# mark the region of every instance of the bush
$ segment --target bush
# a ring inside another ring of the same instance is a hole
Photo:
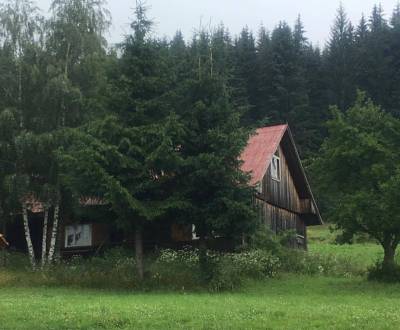
[[[368,279],[372,281],[375,281],[393,283],[400,282],[400,265],[394,264],[389,266],[384,264],[381,261],[376,263],[374,267],[370,268],[368,271]]]
[[[281,250],[282,246],[281,237],[272,232],[273,231],[264,225],[262,225],[249,237],[248,248],[251,250],[263,250],[272,252],[273,254],[277,254]]]
[[[261,250],[256,250],[237,253],[231,253],[225,254],[209,251],[208,250],[201,264],[200,251],[197,249],[192,249],[188,248],[179,251],[169,250],[162,250],[150,267],[149,272],[154,286],[159,287],[166,287],[176,289],[193,289],[202,287],[206,287],[213,291],[229,290],[237,288],[242,284],[245,279],[252,278],[260,279],[274,277],[277,273],[280,267],[280,260],[269,252]],[[206,279],[204,276],[205,268],[207,273]]]
[[[216,264],[216,267],[209,285],[210,289],[214,291],[229,290],[240,287],[245,279],[258,279],[271,278],[276,276],[281,266],[279,258],[264,250],[254,250],[240,253],[220,255]]]
[[[173,289],[192,289],[198,287],[200,282],[199,252],[196,249],[186,248],[185,249],[176,251],[171,249],[161,250],[153,262],[151,262],[148,271],[150,278],[147,284],[156,287],[165,287]]]

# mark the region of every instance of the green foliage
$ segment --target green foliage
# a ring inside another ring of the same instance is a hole
[[[185,129],[181,151],[183,162],[179,186],[189,205],[180,216],[181,220],[194,224],[199,235],[203,238],[218,235],[237,238],[241,234],[252,230],[256,217],[251,203],[252,189],[247,185],[248,177],[240,171],[240,162],[239,157],[246,144],[249,131],[240,125],[240,110],[232,104],[231,91],[227,85],[224,76],[205,76],[210,74],[205,72],[202,79],[198,81],[192,78],[185,81],[179,94],[178,113],[182,119]],[[192,110],[181,112],[183,108]]]
[[[399,162],[400,121],[375,106],[371,101],[366,99],[365,94],[360,93],[354,106],[344,114],[340,113],[337,109],[333,109],[334,119],[328,123],[329,131],[329,137],[322,146],[320,159],[315,163],[323,186],[327,189],[333,210],[330,217],[343,232],[343,237],[351,238],[355,233],[366,233],[378,241],[385,248],[385,256],[393,258],[395,250],[399,242],[400,220],[397,206],[392,203],[398,192],[392,187],[398,182]]]
[[[261,249],[261,250],[270,251],[275,254],[279,252],[282,247],[282,245],[280,241],[280,237],[274,233],[268,228],[264,225],[262,225],[257,227],[257,229],[250,236],[248,240],[248,245],[244,248],[248,248],[252,250],[256,250]]]

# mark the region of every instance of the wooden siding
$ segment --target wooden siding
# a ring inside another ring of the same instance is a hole
[[[259,210],[262,221],[267,227],[271,229],[273,233],[277,234],[281,232],[292,230],[296,232],[297,236],[296,241],[292,242],[291,246],[306,248],[306,227],[301,215],[275,206],[268,203],[260,199],[256,198],[256,203]]]
[[[297,239],[290,244],[294,247],[306,248],[306,227],[303,214],[308,214],[312,212],[312,204],[311,199],[301,199],[296,188],[292,174],[290,171],[284,151],[280,145],[277,151],[280,161],[280,181],[274,180],[271,175],[271,167],[270,165],[262,181],[261,191],[257,194],[256,199],[258,205],[260,209],[260,213],[263,223],[275,233],[279,233],[285,231],[292,230],[297,233]]]
[[[281,172],[281,176],[280,181],[272,179],[271,174],[271,168],[270,165],[263,179],[262,183],[262,187],[261,198],[271,204],[290,211],[297,213],[303,213],[304,205],[300,198],[295,186],[293,178],[289,170],[288,164],[283,151],[281,147],[279,147],[278,151],[280,159]]]

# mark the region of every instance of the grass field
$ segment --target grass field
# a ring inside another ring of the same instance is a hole
[[[162,292],[140,293],[130,291],[100,291],[96,290],[40,287],[32,288],[20,286],[12,287],[0,287],[0,329],[168,329],[400,329],[400,285],[367,282],[364,277],[336,277],[310,276],[290,274],[262,282],[251,282],[238,292],[213,294],[205,293]],[[357,244],[350,246],[339,246],[331,244],[331,235],[325,228],[310,231],[310,250],[316,253],[335,253],[348,256],[365,267],[371,265],[380,254],[380,248],[372,243]]]
[[[400,286],[369,283],[359,278],[354,279],[294,276],[294,275],[255,284],[250,284],[241,292],[234,293],[212,294],[151,293],[141,294],[122,292],[105,292],[81,290],[38,288],[2,288],[0,295],[0,329],[398,329],[400,325]]]
[[[348,259],[359,268],[367,270],[370,266],[374,265],[376,261],[383,258],[383,251],[382,247],[371,241],[364,242],[361,244],[346,244],[342,245],[334,244],[336,235],[337,234],[330,231],[329,225],[323,225],[325,226],[310,227],[308,228],[309,250],[312,253],[317,253],[323,255],[333,255],[347,259]]]

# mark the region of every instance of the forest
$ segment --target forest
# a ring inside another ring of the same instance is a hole
[[[30,0],[6,0],[0,6],[0,222],[13,221],[13,215],[22,210],[28,249],[33,267],[36,262],[29,236],[28,215],[32,196],[44,202],[46,218],[53,219],[51,245],[43,249],[42,262],[52,263],[55,252],[57,225],[82,196],[96,196],[107,202],[121,227],[135,233],[139,261],[142,257],[141,230],[143,223],[172,217],[195,224],[200,237],[222,233],[240,240],[243,233],[251,233],[256,227],[256,215],[251,202],[252,188],[247,185],[248,175],[241,173],[239,156],[254,128],[277,123],[289,123],[326,220],[334,222],[343,230],[342,240],[351,240],[355,233],[364,232],[377,240],[385,249],[385,261],[391,265],[400,239],[397,185],[400,181],[399,157],[400,73],[400,3],[388,16],[380,4],[373,7],[371,14],[353,25],[342,6],[338,9],[328,43],[319,49],[308,40],[300,15],[294,24],[279,22],[271,32],[261,26],[257,32],[244,27],[239,35],[231,35],[224,25],[197,30],[188,41],[179,30],[173,38],[167,39],[153,34],[146,4],[138,1],[129,33],[121,44],[108,46],[106,36],[112,20],[103,0],[53,0],[48,17]]]

